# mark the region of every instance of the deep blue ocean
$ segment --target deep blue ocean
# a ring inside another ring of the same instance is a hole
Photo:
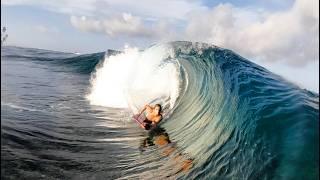
[[[121,52],[109,50],[91,54],[76,54],[37,49],[5,46],[1,50],[1,179],[83,179],[87,180],[104,179],[237,179],[314,180],[319,179],[319,94],[300,88],[277,75],[229,50],[207,44],[186,42],[172,42],[152,46],[143,50],[129,48]],[[142,129],[130,118],[146,103],[152,104],[159,103],[164,107],[164,118],[158,127],[148,132]]]

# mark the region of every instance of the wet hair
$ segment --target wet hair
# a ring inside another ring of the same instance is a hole
[[[159,108],[159,114],[162,110],[162,108],[160,104],[156,104],[155,107],[158,106]]]

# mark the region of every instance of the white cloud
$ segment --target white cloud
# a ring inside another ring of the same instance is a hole
[[[199,41],[211,43],[226,48],[232,49],[237,53],[267,68],[271,71],[282,76],[290,81],[295,83],[301,87],[317,92],[319,92],[319,67],[319,1],[315,0],[296,0],[291,8],[283,11],[272,12],[264,10],[260,10],[245,8],[238,8],[230,4],[221,4],[209,10],[195,13],[190,15],[190,19],[185,30],[187,39],[194,41]]]
[[[92,32],[103,33],[111,37],[124,36],[148,37],[152,37],[153,33],[150,29],[146,28],[143,23],[139,17],[131,16],[133,15],[125,13],[121,15],[123,16],[119,16],[108,18],[103,20],[99,20],[91,18],[87,18],[86,16],[79,17],[75,16],[71,16],[70,20],[72,25],[76,28],[82,31],[88,32]]]
[[[1,0],[1,4],[9,6],[19,5],[23,5],[39,7],[53,12],[68,14],[74,14],[89,15],[93,15],[93,14],[95,10],[94,2],[96,1],[88,0],[53,0],[55,1],[49,0],[40,0],[42,1],[36,0]]]
[[[59,33],[59,29],[55,27],[50,27],[43,25],[38,25],[34,26],[34,28],[37,32],[44,33]]]
[[[134,16],[128,13],[124,13],[120,16],[118,15],[107,18],[100,20],[92,18],[89,18],[85,16],[79,17],[75,16],[71,16],[70,21],[73,26],[78,29],[85,32],[93,32],[102,33],[107,35],[111,37],[121,37],[123,36],[141,38],[163,38],[166,34],[167,38],[173,32],[169,32],[168,24],[164,21],[160,21],[155,23],[151,23],[148,25],[145,24],[140,17]]]
[[[195,10],[202,10],[207,8],[200,1],[188,0],[140,0],[138,1],[126,0],[47,0],[4,0],[0,3],[8,6],[23,5],[33,6],[59,13],[70,15],[70,21],[73,26],[82,31],[90,32],[103,33],[112,37],[136,37],[140,38],[142,37],[157,38],[163,40],[170,40],[177,36],[174,25],[179,21],[185,20],[187,14]],[[128,15],[127,19],[123,17]]]
[[[318,38],[319,22],[319,14],[318,1],[308,1],[296,0],[294,6],[290,9],[283,12],[267,13],[260,14],[258,11],[248,11],[248,9],[239,9],[230,4],[221,4],[208,11],[203,12],[191,15],[191,19],[188,23],[186,30],[186,37],[191,40],[203,41],[216,44],[216,45],[232,49],[244,56],[255,59],[271,61],[285,61],[289,64],[296,65],[306,64],[306,62],[315,61],[319,59],[318,52],[319,42]]]
[[[42,33],[44,33],[48,32],[48,28],[42,25],[38,25],[34,27],[35,29],[36,30]]]
[[[0,2],[5,5],[27,5],[40,7],[53,11],[70,15],[71,24],[82,31],[102,33],[112,37],[127,37],[148,38],[160,40],[171,40],[184,39],[212,43],[223,47],[232,49],[248,58],[259,59],[270,61],[285,61],[288,63],[298,65],[303,64],[308,61],[318,60],[319,34],[318,32],[319,28],[319,1],[315,0],[296,0],[292,8],[283,11],[275,12],[270,12],[252,8],[238,8],[231,4],[221,4],[210,9],[202,4],[201,1],[187,0],[141,0],[137,1],[127,0],[45,0],[40,1],[36,0],[4,0]]]
[[[206,9],[206,7],[202,5],[201,1],[185,0],[141,0],[137,1],[127,0],[53,0],[55,1],[49,0],[2,0],[0,4],[9,5],[27,5],[39,7],[55,12],[81,16],[82,15],[90,16],[103,15],[113,15],[125,12],[129,12],[138,16],[143,17],[150,19],[156,20],[160,18],[179,19],[184,19],[187,13],[193,10],[198,9]]]
[[[196,9],[200,10],[205,9],[207,8],[201,4],[201,1],[179,0],[141,0],[137,1],[127,0],[106,0],[106,2],[110,4],[110,7],[123,11],[130,10],[130,12],[136,15],[144,17],[153,18],[160,19],[158,18],[180,19],[185,19],[187,14],[192,11]]]

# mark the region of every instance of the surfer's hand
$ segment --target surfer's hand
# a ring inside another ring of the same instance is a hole
[[[145,123],[144,125],[140,124],[140,125],[144,130],[145,128]]]

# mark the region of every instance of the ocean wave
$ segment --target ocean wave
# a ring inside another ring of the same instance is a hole
[[[133,115],[146,103],[161,103],[164,107],[165,113],[164,120],[160,123],[161,129],[160,134],[169,136],[177,149],[175,154],[182,154],[192,159],[193,167],[186,173],[176,174],[171,177],[186,179],[314,179],[318,178],[319,150],[319,95],[300,88],[279,76],[231,51],[208,44],[179,41],[155,45],[143,50],[132,48],[126,49],[122,52],[114,51],[61,58],[50,58],[54,64],[66,68],[71,71],[91,76],[90,81],[89,92],[86,96],[91,105],[112,108],[112,113],[102,122],[96,127],[105,126],[113,131],[121,129],[122,124],[113,121],[119,120],[130,121],[130,117],[112,118],[111,114],[117,114],[117,108],[129,110]],[[136,160],[137,154],[128,157],[135,163],[123,164],[126,169],[126,174],[120,178],[155,177],[144,173],[151,171],[149,165],[153,167],[159,167],[160,159],[147,153],[143,160]],[[122,137],[98,138],[102,141],[118,144],[123,141],[133,142],[138,136],[126,136]],[[162,170],[168,174],[159,175],[159,179],[169,177],[173,167],[168,163],[155,170]],[[109,123],[108,119],[112,119],[113,123]]]
[[[312,166],[310,161],[304,158],[303,146],[313,144],[318,137],[318,131],[310,124],[318,122],[318,95],[306,91],[267,70],[251,62],[229,50],[220,48],[209,44],[185,42],[174,42],[154,46],[142,51],[135,49],[127,50],[123,53],[107,57],[102,66],[92,76],[92,90],[88,97],[92,104],[115,107],[130,108],[134,113],[146,103],[160,103],[167,108],[167,115],[162,125],[170,135],[174,137],[182,151],[195,158],[195,169],[186,177],[199,178],[238,177],[242,179],[271,178],[268,174],[261,175],[262,171],[274,172],[276,178],[284,177],[289,178],[306,176],[309,172],[305,171],[282,171],[278,169],[299,169],[309,165],[309,171],[316,172],[316,166]],[[299,163],[289,163],[293,155]],[[308,129],[313,133],[304,133]],[[318,149],[308,150],[315,151],[314,157]]]

